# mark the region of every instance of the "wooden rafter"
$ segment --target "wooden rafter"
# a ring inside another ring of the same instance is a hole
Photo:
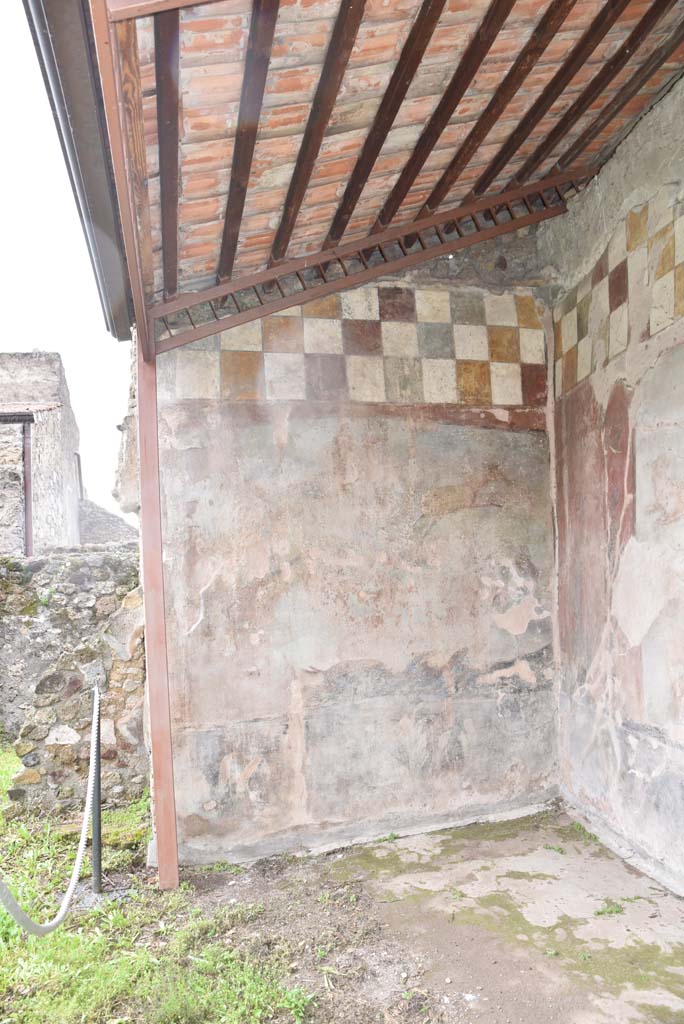
[[[570,165],[620,112],[625,106],[668,59],[684,42],[684,20],[682,20],[665,42],[659,46],[606,106],[599,115],[561,156],[555,166],[559,170]],[[606,159],[611,155],[607,154]]]
[[[217,280],[227,279],[232,274],[259,123],[279,5],[278,0],[253,0],[252,12],[245,59],[243,79],[222,240],[217,269]]]
[[[342,0],[331,36],[308,120],[286,197],[281,218],[272,247],[270,260],[271,265],[284,257],[303,201],[348,62],[365,8],[365,0]]]
[[[392,220],[472,81],[485,57],[489,51],[516,0],[492,0],[483,20],[470,41],[443,95],[378,215],[371,230],[372,234],[382,231]]]
[[[512,187],[529,179],[534,172],[544,160],[568,134],[575,124],[601,95],[618,73],[622,70],[649,35],[657,23],[674,5],[677,0],[656,0],[637,24],[624,43],[607,62],[512,178],[506,187]]]
[[[156,89],[161,211],[162,256],[164,295],[168,297],[176,294],[178,277],[178,201],[179,179],[179,10],[172,10],[154,15]]]
[[[319,297],[337,292],[415,265],[561,214],[565,211],[565,195],[575,194],[594,169],[581,168],[571,175],[556,175],[509,192],[480,198],[421,220],[395,225],[371,237],[344,243],[334,248],[286,261],[271,268],[225,282],[199,292],[190,292],[154,306],[150,309],[151,329],[179,317],[189,327],[156,342],[159,353]],[[443,227],[445,220],[453,221],[452,236],[447,238]],[[416,239],[412,245],[407,240],[409,234]],[[503,214],[496,209],[503,204]]]
[[[459,148],[430,194],[417,216],[419,218],[427,215],[439,206],[496,123],[506,107],[518,91],[578,0],[552,0],[518,57],[464,141]]]
[[[168,10],[181,9],[197,5],[197,0],[107,0],[107,10],[109,21],[114,22],[154,15]],[[202,4],[212,5],[220,0],[202,0]]]
[[[400,108],[445,6],[446,0],[425,0],[412,26],[363,146],[332,221],[322,249],[330,248],[342,237]]]
[[[558,71],[547,85],[489,164],[479,177],[473,189],[473,195],[479,195],[486,191],[575,76],[580,70],[627,6],[631,0],[608,0],[600,6],[599,12],[582,36]]]

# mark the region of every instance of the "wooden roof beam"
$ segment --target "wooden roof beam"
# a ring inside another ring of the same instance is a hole
[[[165,298],[177,293],[178,279],[178,212],[179,176],[179,10],[172,10],[154,15],[156,89],[160,187],[163,281]]]
[[[479,177],[472,191],[475,196],[484,192],[498,176],[574,77],[580,70],[627,6],[631,0],[607,0],[600,8],[599,12],[572,50],[569,56],[545,88],[487,167]]]
[[[549,134],[540,144],[519,170],[510,180],[506,187],[511,188],[521,182],[527,181],[542,162],[568,134],[571,129],[625,66],[633,55],[647,38],[659,20],[673,7],[676,0],[656,0],[637,24],[625,42],[608,61],[561,118]]]
[[[597,135],[618,115],[625,105],[629,102],[668,59],[684,42],[684,18],[665,42],[658,47],[587,128],[563,154],[559,159],[551,173],[571,165]]]
[[[445,6],[446,0],[424,0],[402,49],[399,59],[377,111],[371,127],[332,221],[322,248],[326,249],[332,246],[342,237],[401,106]]]
[[[481,23],[471,39],[452,77],[446,90],[421,135],[410,157],[385,202],[371,230],[372,234],[382,231],[392,220],[472,81],[495,40],[516,0],[493,0]]]
[[[279,4],[278,0],[253,0],[252,11],[245,60],[240,102],[222,240],[217,269],[217,279],[222,280],[231,276],[236,254],[240,229],[263,101]]]
[[[426,216],[441,204],[499,118],[508,104],[512,100],[578,0],[552,0],[518,57],[464,141],[452,159],[416,217]]]
[[[312,106],[285,201],[282,215],[272,247],[270,261],[271,265],[285,256],[304,197],[306,193],[355,40],[365,7],[365,0],[342,0],[328,46]]]

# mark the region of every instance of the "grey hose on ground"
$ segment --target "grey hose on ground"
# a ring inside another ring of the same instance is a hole
[[[99,730],[99,712],[100,696],[96,686],[93,692],[93,718],[91,732],[90,759],[82,826],[74,865],[68,886],[57,913],[51,920],[44,924],[35,923],[18,904],[4,880],[0,877],[0,902],[15,921],[24,931],[32,935],[43,936],[57,929],[65,920],[79,877],[86,849],[89,825],[92,811],[97,734]]]

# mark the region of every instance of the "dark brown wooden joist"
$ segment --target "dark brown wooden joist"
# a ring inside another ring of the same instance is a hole
[[[342,0],[328,46],[318,85],[286,197],[282,216],[273,243],[270,259],[271,265],[285,256],[300,209],[306,193],[355,40],[365,7],[365,0]]]
[[[490,163],[479,177],[472,191],[475,196],[484,193],[505,167],[571,81],[580,70],[628,5],[631,0],[607,0],[601,7],[598,14],[584,33],[556,74],[542,91],[537,99]]]
[[[417,216],[426,216],[440,205],[471,160],[479,147],[496,124],[507,105],[512,100],[578,0],[552,0],[523,49],[464,141],[448,165]]]
[[[410,86],[444,8],[446,0],[424,0],[402,49],[399,59],[377,111],[330,227],[322,248],[326,249],[332,246],[342,237]]]
[[[657,23],[674,5],[677,0],[656,0],[637,24],[625,42],[605,64],[519,170],[510,180],[506,187],[511,188],[520,183],[529,180],[531,176],[548,155],[566,138],[576,123],[601,95],[648,37]]]
[[[619,113],[679,47],[684,44],[684,20],[681,20],[667,40],[659,46],[605,107],[598,116],[563,154],[559,159],[554,170],[569,167],[587,147]],[[606,161],[619,143],[619,139],[611,151],[605,154],[600,164]]]
[[[278,0],[254,0],[245,58],[242,86],[222,240],[217,269],[217,279],[222,280],[231,276],[237,250],[239,235],[264,95],[279,4]]]
[[[371,230],[373,234],[383,230],[392,220],[472,81],[495,40],[516,0],[493,0],[477,30],[470,41],[452,77],[446,90],[421,135],[410,157],[385,202]]]
[[[178,277],[178,204],[179,182],[179,10],[171,10],[154,15],[156,89],[160,190],[163,281],[164,295],[168,297],[177,293]]]

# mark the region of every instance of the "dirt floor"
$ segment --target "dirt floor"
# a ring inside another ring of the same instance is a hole
[[[684,1024],[684,902],[609,853],[590,833],[559,812],[511,822],[479,825],[401,839],[392,836],[375,844],[317,857],[282,857],[261,861],[238,874],[230,867],[184,871],[206,913],[223,907],[234,946],[255,953],[277,953],[288,961],[291,981],[317,994],[310,1019],[321,1024],[364,1024],[372,1022],[496,1022],[500,1024],[601,1024],[649,1021]]]

